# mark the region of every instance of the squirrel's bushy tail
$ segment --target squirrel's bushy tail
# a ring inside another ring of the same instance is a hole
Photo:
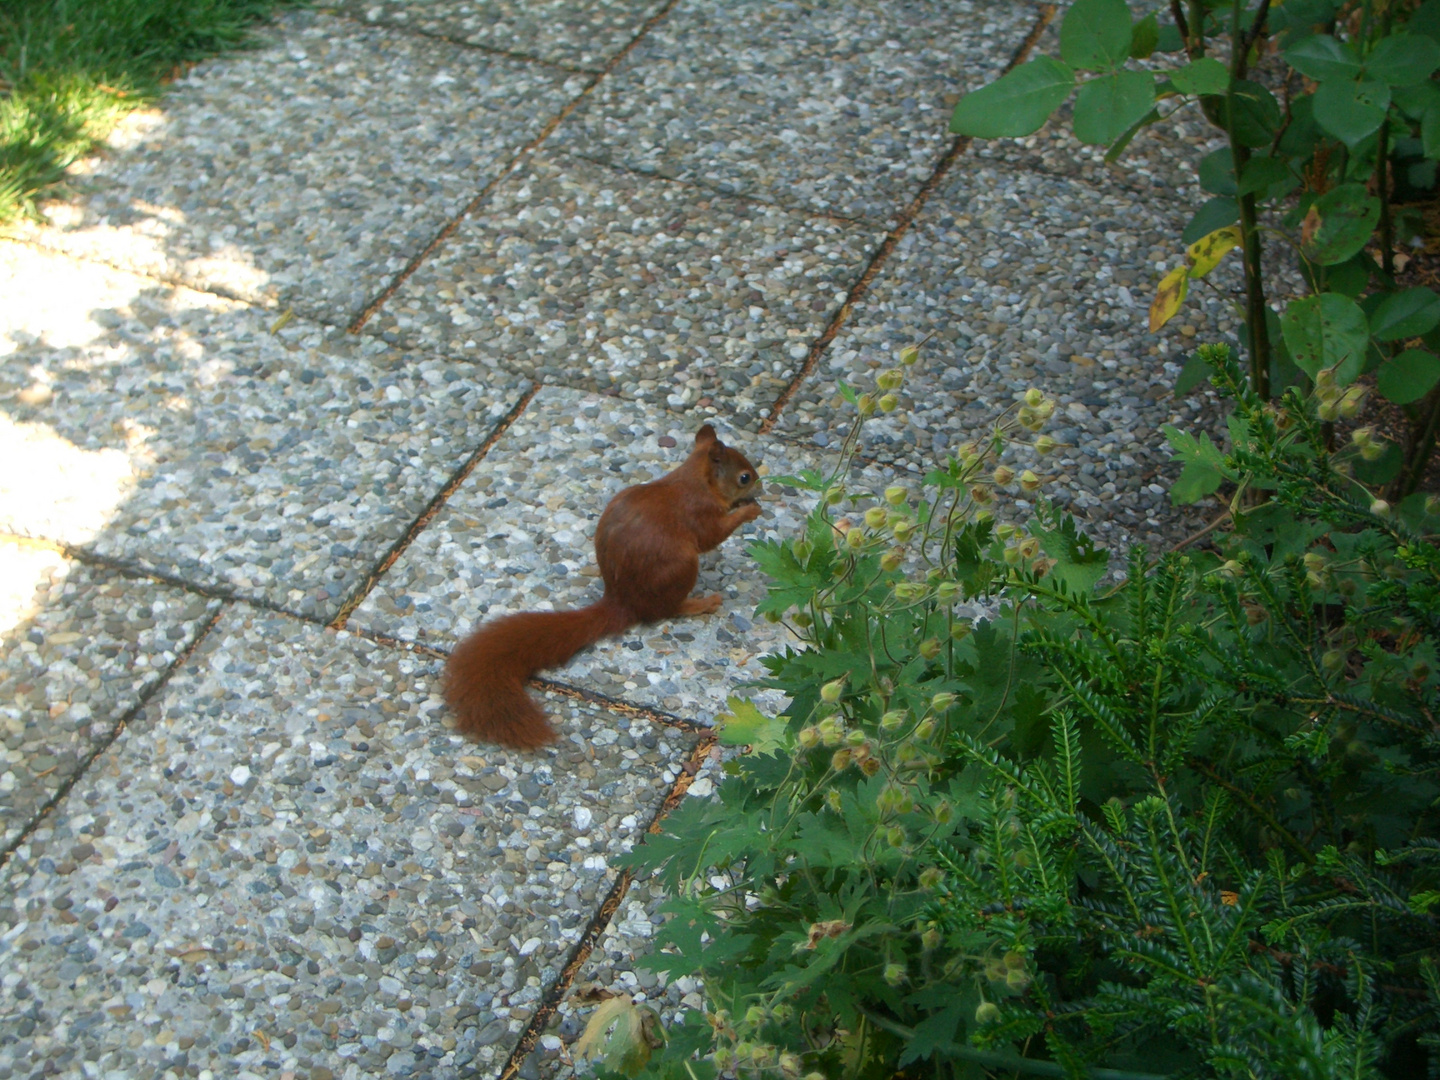
[[[557,736],[543,712],[526,692],[525,683],[535,672],[563,664],[582,649],[604,637],[624,630],[635,621],[623,607],[607,597],[588,607],[567,611],[518,613],[485,623],[458,645],[449,658],[444,677],[444,697],[458,719],[459,730],[472,738],[520,749],[531,749],[553,742]]]

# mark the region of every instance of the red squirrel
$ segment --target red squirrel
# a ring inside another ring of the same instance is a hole
[[[445,671],[444,694],[463,733],[475,739],[528,750],[553,742],[558,737],[543,712],[529,696],[524,685],[534,672],[563,664],[583,648],[632,626],[679,616],[709,614],[721,607],[721,596],[689,597],[698,577],[700,553],[714,549],[733,532],[762,513],[755,499],[761,487],[755,467],[738,451],[722,443],[708,423],[697,432],[694,447],[684,463],[658,480],[623,489],[608,503],[596,527],[595,552],[604,587],[603,597],[591,606],[567,611],[527,612],[502,617],[481,625],[452,652]]]

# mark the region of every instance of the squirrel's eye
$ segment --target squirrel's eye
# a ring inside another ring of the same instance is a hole
[[[747,485],[751,483],[752,479],[752,475],[748,472],[742,472],[739,477],[739,481],[741,485]]]

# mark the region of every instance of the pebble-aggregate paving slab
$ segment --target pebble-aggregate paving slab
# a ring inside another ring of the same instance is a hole
[[[892,0],[871,4],[776,3],[752,0],[717,5],[706,0],[682,0],[555,133],[556,145],[570,152],[803,209],[887,221],[914,196],[948,146],[946,101],[997,78],[1037,19],[1027,5],[935,0]]]
[[[14,397],[0,447],[13,437],[28,449],[27,467],[0,483],[0,530],[57,540],[205,586],[263,599],[299,613],[328,617],[523,394],[522,380],[501,372],[479,372],[297,318],[276,329],[274,313],[14,243],[0,243],[0,270],[13,301],[0,310],[0,396],[41,387],[49,395],[31,406]],[[47,298],[56,294],[85,316],[52,341]],[[96,469],[124,452],[124,474]]]
[[[1175,400],[1170,387],[1195,344],[1210,340],[1233,341],[1237,331],[1232,305],[1237,277],[1226,266],[1210,275],[1213,286],[1193,289],[1181,313],[1157,335],[1147,332],[1147,310],[1157,279],[1176,262],[1171,249],[1185,214],[1155,207],[1118,187],[1096,188],[1080,180],[999,167],[991,161],[963,158],[925,208],[781,418],[779,432],[828,446],[849,426],[849,407],[841,405],[836,386],[841,380],[869,391],[879,371],[895,365],[898,351],[931,335],[892,415],[878,414],[866,429],[866,450],[880,458],[926,468],[962,442],[984,437],[996,419],[1033,385],[1055,398],[1058,407],[1045,432],[1065,446],[1044,460],[1017,450],[1013,460],[1054,481],[1043,493],[1079,514],[1106,540],[1176,540],[1189,522],[1169,505],[1170,466],[1159,427],[1209,422],[1206,393]]]
[[[663,7],[662,0],[443,0],[410,3],[403,0],[345,0],[337,8],[367,22],[407,28],[456,41],[534,57],[587,70],[597,70],[634,38],[646,19]]]
[[[166,668],[193,643],[219,602],[172,588],[81,565],[52,549],[10,538],[0,539],[0,743],[0,851],[12,847],[35,816],[79,770],[125,715],[161,678]]]
[[[210,1068],[216,1075],[455,1076],[471,1070],[493,1074],[611,885],[610,860],[642,835],[692,744],[694,735],[551,696],[547,707],[560,722],[562,741],[538,754],[515,754],[470,745],[444,728],[434,663],[414,654],[238,605],[229,610],[167,687],[18,850],[0,880],[0,1011],[20,1021],[0,1047],[0,1068],[26,1073],[50,1063],[75,1075],[158,1075],[167,1069]]]
[[[350,626],[448,649],[484,618],[517,611],[573,608],[596,602],[604,590],[594,560],[593,527],[610,498],[623,487],[657,478],[682,462],[693,444],[693,428],[682,418],[636,402],[545,386],[351,616]],[[764,596],[763,581],[744,550],[757,539],[790,539],[799,533],[813,500],[771,485],[761,494],[762,515],[703,558],[697,593],[719,592],[725,603],[718,614],[637,627],[581,653],[566,666],[546,672],[548,678],[691,719],[710,720],[744,681],[763,677],[758,657],[791,641],[785,628],[754,618],[755,607]],[[821,464],[821,455],[797,451],[786,442],[721,431],[721,437],[774,476]],[[772,692],[740,691],[773,708],[781,702]]]
[[[90,175],[76,180],[85,195],[76,203],[53,203],[48,209],[50,227],[23,230],[37,240],[75,254],[262,304],[286,306],[340,323],[348,322],[585,84],[589,77],[346,19],[302,12],[281,18],[268,47],[203,63],[174,84],[162,111],[140,114],[124,125]]]
[[[578,159],[542,157],[504,182],[481,212],[468,218],[365,327],[367,332],[404,345],[573,386],[618,393],[678,409],[692,409],[740,428],[755,426],[790,379],[860,273],[881,235],[872,227],[800,214]]]

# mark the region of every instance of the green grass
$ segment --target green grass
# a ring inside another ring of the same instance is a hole
[[[36,198],[63,181],[66,168],[104,139],[126,113],[155,102],[167,80],[184,65],[249,43],[252,24],[280,8],[300,6],[307,0],[0,0],[0,225],[35,211]]]

